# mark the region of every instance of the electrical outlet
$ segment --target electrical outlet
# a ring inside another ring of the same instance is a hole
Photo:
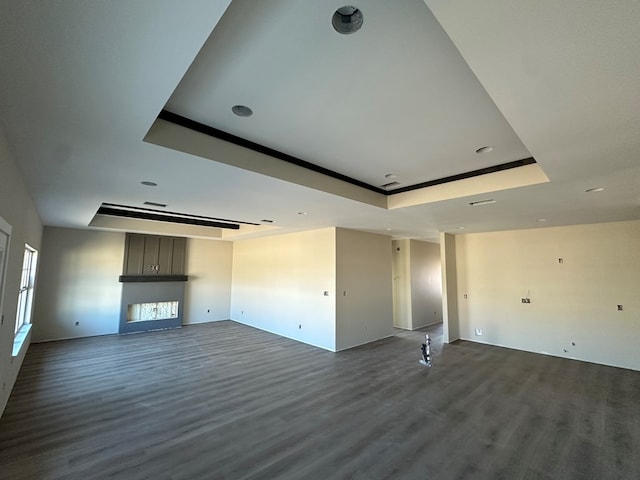
[[[531,302],[530,298],[522,298],[521,301],[522,303],[527,304],[531,303]]]
[[[475,331],[475,335],[477,336],[481,336],[483,335],[483,331],[482,328],[476,328]]]
[[[300,325],[299,323],[299,329],[303,328],[302,327],[301,323]]]
[[[210,309],[207,309],[207,313],[210,313]]]
[[[329,291],[324,291],[324,296],[329,296]]]
[[[79,326],[80,322],[78,321],[76,321],[75,324],[75,326]]]
[[[617,310],[619,311],[623,311],[623,305],[619,305],[621,304],[617,305]]]

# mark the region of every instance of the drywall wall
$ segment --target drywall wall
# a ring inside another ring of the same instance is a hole
[[[39,251],[41,250],[42,223],[19,170],[11,153],[2,129],[0,129],[0,215],[11,227],[11,236],[8,250],[5,258],[6,268],[4,295],[0,314],[5,316],[0,326],[0,415],[4,409],[31,340],[31,332],[27,335],[15,357],[13,355],[14,330],[25,243]],[[38,275],[36,275],[35,300],[40,292],[37,286]]]
[[[442,284],[440,250],[440,246],[435,243],[414,240],[410,240],[410,266],[411,288],[411,330],[442,322]]]
[[[120,313],[121,295],[122,285],[118,280],[122,272],[125,233],[120,233],[51,227],[45,227],[44,231],[38,284],[40,288],[35,303],[33,341],[39,341],[100,335],[117,333]]]
[[[186,270],[190,279],[186,285],[183,324],[191,324],[222,320],[229,320],[230,314],[232,267],[233,243],[226,241],[198,239],[188,239],[187,247]]]
[[[448,344],[460,338],[460,333],[458,313],[458,295],[456,245],[456,236],[448,233],[440,233],[440,251],[442,283],[442,304],[443,326],[443,341]]]
[[[392,263],[391,246],[391,238],[387,236],[345,229],[336,228],[336,350],[342,350],[393,335]]]
[[[640,370],[640,294],[640,221],[634,221],[477,234],[456,236],[459,319],[461,337],[465,339],[598,363]],[[477,336],[474,329],[482,329],[482,336]],[[529,298],[531,303],[522,303],[522,298]],[[619,311],[617,305],[622,305],[623,310]]]
[[[122,273],[125,233],[46,227],[44,231],[39,284],[44,286],[41,295],[36,296],[34,319],[34,341],[42,341],[117,333],[120,316],[122,285],[118,280]],[[189,278],[186,286],[183,319],[184,324],[229,319],[230,304],[232,247],[230,242],[212,240],[188,239],[185,270]]]
[[[440,246],[435,243],[412,240],[393,240],[392,245],[392,263],[394,327],[412,330],[443,322],[442,295],[442,280],[440,250]]]
[[[330,350],[335,350],[335,292],[336,288],[335,245],[335,227],[317,230],[255,239],[236,241],[233,248],[231,319],[245,324]]]
[[[412,328],[411,278],[410,257],[410,239],[392,240],[392,261],[393,301],[393,323],[394,327],[411,330]]]

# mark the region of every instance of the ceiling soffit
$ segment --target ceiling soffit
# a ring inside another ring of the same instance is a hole
[[[158,144],[317,189],[388,208],[386,197],[398,192],[409,198],[412,191],[535,163],[530,154],[484,90],[423,1],[386,2],[364,0],[359,6],[364,16],[363,28],[351,35],[338,35],[331,24],[332,9],[321,3],[283,0],[267,6],[246,0],[237,0],[231,4],[166,104],[147,140]],[[243,152],[242,159],[229,158],[219,142],[209,142],[214,151],[196,153],[188,145],[174,146],[171,141],[159,140],[158,124],[163,120],[255,152]],[[494,147],[490,153],[479,155],[476,150],[487,145]],[[540,174],[529,184],[539,182]],[[352,192],[368,190],[368,194]]]

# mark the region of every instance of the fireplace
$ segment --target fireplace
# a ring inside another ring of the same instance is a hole
[[[181,327],[184,299],[184,288],[185,284],[182,280],[173,282],[127,282],[123,283],[119,334]]]
[[[125,242],[125,253],[123,265],[123,274],[119,278],[123,284],[119,330],[120,334],[182,327],[185,284],[188,278],[184,273],[184,261],[186,253],[186,239],[151,235],[127,234]]]

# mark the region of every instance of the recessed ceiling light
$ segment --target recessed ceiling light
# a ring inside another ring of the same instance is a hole
[[[357,7],[351,6],[343,6],[335,11],[332,17],[332,25],[337,32],[343,34],[350,34],[356,32],[362,27],[363,21],[363,16],[361,11]]]
[[[545,222],[548,220],[544,218],[541,218],[536,220],[539,222]]]
[[[149,186],[157,186],[157,183],[150,181],[142,181],[140,182],[142,185]]]
[[[390,173],[383,176],[387,179],[396,179],[397,177],[397,175],[392,173]]]
[[[273,223],[274,221],[275,220],[267,219],[261,219],[260,222],[265,223]]]
[[[301,211],[303,212],[298,212],[298,215],[306,215],[309,213],[307,212]]]
[[[153,206],[158,207],[167,207],[167,204],[160,203],[149,201],[145,201],[144,204],[145,205]]]
[[[458,230],[463,230],[466,228],[464,226],[460,226],[456,228],[458,228]]]
[[[386,231],[390,231],[393,229],[389,228],[385,228]]]
[[[253,113],[252,109],[244,105],[234,105],[232,108],[232,112],[236,115],[242,117],[250,117]]]
[[[495,203],[497,202],[493,199],[486,199],[488,200],[483,200],[472,202],[469,203],[470,206],[480,206]]]
[[[494,150],[494,147],[492,146],[484,146],[475,150],[475,152],[479,154],[488,153]]]
[[[603,187],[594,187],[596,188],[592,188],[585,190],[586,193],[599,192],[600,192],[606,189]]]

